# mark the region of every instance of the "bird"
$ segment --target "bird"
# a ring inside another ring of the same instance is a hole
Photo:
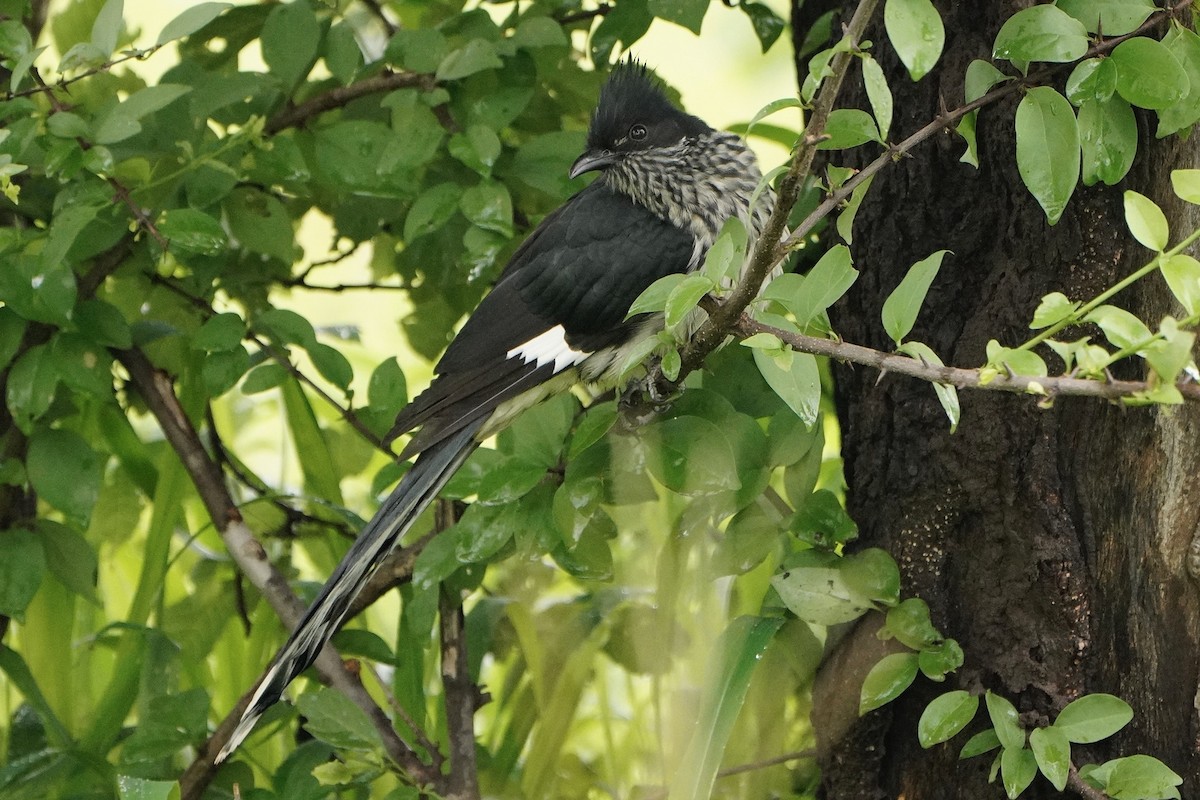
[[[727,219],[740,217],[753,242],[770,213],[771,192],[751,206],[763,176],[752,151],[738,135],[715,129],[671,103],[664,87],[644,63],[628,57],[614,66],[603,84],[587,131],[585,149],[569,169],[571,180],[594,171],[600,176],[545,217],[516,250],[495,284],[460,329],[436,365],[431,385],[400,411],[386,441],[415,430],[399,458],[417,458],[358,537],[269,666],[216,762],[226,759],[250,733],[261,715],[281,698],[286,687],[310,665],[346,617],[350,605],[380,563],[478,445],[511,423],[522,411],[580,382],[602,386],[617,382],[637,347],[663,329],[663,314],[628,314],[633,301],[658,278],[699,269]]]

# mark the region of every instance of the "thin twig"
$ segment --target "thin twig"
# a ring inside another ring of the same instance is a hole
[[[160,43],[146,49],[129,51],[119,58],[113,59],[70,78],[61,78],[52,84],[37,80],[34,86],[28,89],[17,91],[8,91],[3,95],[6,102],[14,99],[43,93],[48,94],[52,99],[54,90],[64,90],[72,84],[97,74],[108,71],[120,64],[132,60],[145,60],[164,46]],[[31,74],[35,71],[31,68]]]

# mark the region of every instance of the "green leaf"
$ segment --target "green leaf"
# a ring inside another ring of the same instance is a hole
[[[121,29],[123,25],[123,0],[106,0],[96,17],[91,32],[91,43],[107,56],[112,54],[116,49]]]
[[[267,362],[256,367],[247,374],[241,388],[242,394],[251,395],[263,392],[278,387],[290,374],[286,367],[276,362]]]
[[[1037,772],[1037,763],[1033,753],[1029,750],[1024,748],[1005,748],[1000,757],[1002,779],[1008,798],[1015,800],[1032,782]]]
[[[1111,736],[1123,728],[1133,718],[1133,711],[1127,703],[1119,698],[1109,694],[1090,694],[1079,698],[1067,705],[1055,720],[1054,725],[1070,742],[1085,744],[1093,743]]]
[[[1137,150],[1138,139],[1136,119],[1132,108],[1125,100],[1114,96],[1105,101],[1090,100],[1083,102],[1078,115],[1079,135],[1082,153],[1082,181],[1087,186],[1100,182],[1110,186],[1115,185],[1123,179],[1131,167]]]
[[[117,776],[118,796],[120,800],[179,800],[181,792],[178,782],[174,781],[151,780],[122,774]]]
[[[1172,171],[1171,176],[1172,187],[1177,196],[1189,203],[1200,204],[1200,169],[1182,169]]]
[[[844,543],[856,537],[858,532],[857,526],[844,509],[836,494],[826,489],[821,489],[811,493],[803,502],[789,526],[790,530],[806,542],[815,543]],[[846,563],[844,559],[838,562],[838,569],[842,569]]]
[[[304,317],[290,309],[272,308],[258,315],[254,322],[254,327],[264,332],[271,338],[280,344],[298,344],[305,347],[315,341],[315,331],[311,323]]]
[[[342,85],[349,85],[363,65],[363,53],[356,39],[355,26],[343,19],[330,28],[325,42],[323,59],[329,70]]]
[[[964,663],[965,655],[957,641],[950,639],[945,639],[939,644],[931,648],[923,649],[919,654],[919,665],[922,672],[931,680],[939,682],[944,680],[945,676],[961,667]]]
[[[1179,375],[1192,360],[1192,355],[1196,334],[1190,331],[1180,329],[1176,320],[1168,316],[1161,321],[1159,334],[1162,338],[1142,349],[1140,353],[1163,382],[1172,388]],[[1175,399],[1168,394],[1169,401]]]
[[[192,90],[190,86],[171,84],[160,84],[142,89],[132,94],[124,101],[112,107],[95,121],[94,126],[93,141],[98,144],[113,144],[135,135],[141,131],[140,119],[165,107]]]
[[[1081,23],[1054,5],[1045,4],[1023,9],[1005,21],[998,33],[993,48],[993,57],[1018,62],[1070,62],[1081,58],[1088,49],[1087,31]]]
[[[493,167],[502,150],[501,142],[495,132],[489,127],[477,124],[469,126],[465,132],[453,134],[448,143],[448,149],[451,155],[465,165],[484,177],[490,176]]]
[[[887,632],[905,646],[915,650],[922,650],[932,646],[943,638],[932,623],[928,604],[920,598],[908,598],[887,612],[885,623]]]
[[[855,187],[837,219],[836,228],[838,233],[847,245],[852,244],[853,230],[853,224],[862,202],[874,179],[874,175],[864,180]]]
[[[986,705],[997,736],[1006,751],[1018,751],[1025,747],[1025,733],[1020,724],[1018,713],[1012,703],[1002,696],[995,694],[989,690],[985,695]]]
[[[441,61],[436,70],[436,78],[440,81],[454,81],[486,70],[502,68],[503,63],[498,55],[494,44],[484,39],[473,39],[463,47],[451,52]]]
[[[775,392],[809,428],[817,422],[821,393],[820,377],[816,359],[813,355],[783,349],[774,351],[753,349],[754,361],[763,377]]]
[[[1200,312],[1200,262],[1191,256],[1181,253],[1170,257],[1162,262],[1160,269],[1167,284],[1173,294],[1190,316]]]
[[[231,312],[225,312],[216,315],[207,320],[192,337],[190,343],[192,349],[208,351],[224,351],[231,350],[239,346],[246,334],[246,324],[238,314]]]
[[[787,608],[802,621],[822,625],[833,625],[851,621],[865,614],[872,606],[869,600],[860,596],[846,584],[842,570],[844,561],[835,554],[810,549],[797,555],[792,565],[785,571],[771,578],[771,584]],[[916,659],[914,654],[913,670],[916,671]]]
[[[681,416],[666,420],[649,428],[642,429],[646,466],[651,475],[670,490],[683,495],[702,495],[734,490],[740,487],[734,454],[726,436],[715,424],[703,418],[692,416]]]
[[[10,528],[0,535],[0,613],[23,622],[26,609],[40,586],[46,566],[44,550],[39,540],[31,531],[21,528]]]
[[[743,2],[738,5],[749,18],[760,44],[762,53],[766,53],[787,27],[787,23],[766,4],[757,2]]]
[[[1029,329],[1037,330],[1048,327],[1067,319],[1079,308],[1080,304],[1069,300],[1062,292],[1054,292],[1044,296],[1035,311]]]
[[[940,16],[930,0],[885,0],[884,19],[888,39],[904,64],[913,80],[920,80],[935,66],[943,50],[945,39],[945,30]]]
[[[890,129],[893,115],[893,98],[882,69],[876,60],[867,55],[861,60],[864,86],[878,126],[878,132],[881,139],[886,140]]]
[[[585,412],[576,425],[570,441],[568,453],[568,459],[573,460],[589,447],[602,439],[616,422],[618,415],[615,403],[600,403],[594,405]]]
[[[18,358],[12,367],[7,385],[6,399],[8,408],[18,428],[27,434],[31,429],[32,423],[48,410],[54,398],[59,378],[50,347],[46,345],[39,345],[31,348]]]
[[[297,380],[291,378],[282,384],[283,394],[288,425],[294,440],[304,478],[306,491],[327,502],[342,505],[343,501],[340,486],[340,473],[335,466],[334,459],[323,431],[318,424],[315,413]]]
[[[37,532],[45,551],[47,567],[66,588],[82,597],[97,607],[103,606],[95,591],[98,572],[98,558],[95,550],[77,530],[49,519],[38,519]]]
[[[663,311],[670,296],[676,287],[682,283],[686,276],[681,273],[672,273],[657,280],[644,290],[632,304],[625,319],[629,319],[638,314]]]
[[[958,759],[962,760],[980,755],[1000,747],[1000,742],[993,727],[971,737],[962,748]]]
[[[27,322],[17,314],[10,307],[0,307],[0,369],[8,366],[20,348],[27,329]],[[90,301],[95,304],[102,301]],[[86,303],[81,309],[86,308]],[[86,324],[80,326],[86,328]]]
[[[1101,33],[1106,37],[1120,36],[1130,33],[1140,26],[1156,9],[1151,0],[1057,0],[1058,7],[1080,21],[1089,33]]]
[[[31,485],[41,498],[62,512],[72,523],[82,528],[86,527],[99,493],[103,460],[79,434],[65,429],[44,429],[36,432],[30,439],[26,463],[27,475]]]
[[[215,2],[204,2],[186,9],[164,26],[155,43],[161,45],[194,33],[208,24],[227,9],[232,7],[231,3]]]
[[[871,141],[878,142],[882,141],[875,123],[871,116],[864,111],[856,109],[835,109],[829,115],[824,133],[829,137],[818,144],[818,150],[848,149]]]
[[[444,182],[426,189],[416,198],[405,219],[403,237],[406,242],[411,242],[418,238],[441,228],[453,215],[457,209],[462,195],[462,190],[459,185],[451,182]]]
[[[1011,79],[988,61],[976,59],[969,64],[966,73],[964,88],[964,96],[965,102],[970,103],[980,98],[998,84]]]
[[[966,727],[976,715],[980,698],[965,691],[958,690],[943,694],[931,701],[922,714],[918,723],[918,738],[922,747],[927,749],[937,744],[947,741]]]
[[[273,257],[290,265],[293,261],[295,243],[291,217],[281,202],[273,196],[253,187],[242,186],[233,190],[224,201],[223,206],[231,234],[242,248],[257,253]]]
[[[1200,37],[1190,29],[1176,23],[1161,41],[1176,59],[1188,77],[1189,91],[1186,97],[1180,102],[1158,111],[1159,125],[1156,134],[1158,138],[1190,128],[1200,119]]]
[[[1006,348],[1002,346],[995,340],[990,340],[987,346],[986,351],[989,366],[997,369],[1006,368],[1015,374],[1029,376],[1044,376],[1048,374],[1047,368],[1044,361],[1035,353],[1029,351]]]
[[[1111,59],[1090,58],[1080,62],[1073,70],[1066,83],[1066,96],[1074,105],[1079,106],[1088,100],[1101,101],[1108,101],[1116,93],[1117,70]]]
[[[250,367],[250,356],[241,344],[229,350],[211,353],[204,359],[201,372],[205,387],[210,397],[218,397],[234,387]]]
[[[414,73],[433,73],[447,56],[448,46],[446,37],[441,31],[431,28],[403,28],[397,31],[389,43],[384,58],[390,63],[396,64]]]
[[[901,282],[885,301],[881,312],[883,327],[898,346],[912,329],[931,284],[936,276],[944,257],[950,251],[940,250],[912,265]]]
[[[787,274],[779,276],[766,287],[762,295],[764,299],[774,300],[785,306],[794,316],[798,325],[804,327],[845,294],[860,274],[853,268],[849,248],[836,244],[828,250],[806,276]]]
[[[899,602],[900,582],[899,568],[894,559],[885,551],[879,548],[868,548],[844,558],[840,569],[842,580],[853,596],[886,606],[894,606]],[[849,538],[857,534],[857,528],[851,520],[850,525],[854,528]],[[846,520],[850,519],[842,512]]]
[[[513,210],[511,197],[505,185],[496,182],[486,181],[466,190],[460,199],[459,207],[467,219],[479,227],[508,237],[513,235]]]
[[[293,2],[277,4],[267,17],[262,29],[261,40],[262,57],[272,72],[288,91],[307,75],[317,58],[321,37],[321,26],[312,8],[306,0],[297,0]]]
[[[701,298],[716,288],[714,283],[707,275],[696,273],[688,275],[676,286],[672,290],[666,301],[665,309],[665,324],[669,329],[683,322],[691,311],[696,308]]]
[[[1124,206],[1126,223],[1135,239],[1149,249],[1161,252],[1166,248],[1169,240],[1169,227],[1164,213],[1152,200],[1132,190],[1127,190],[1124,194]]]
[[[512,43],[521,48],[534,49],[545,47],[558,47],[567,46],[569,42],[563,28],[550,17],[527,17],[519,23],[511,38]]]
[[[337,691],[322,687],[301,695],[297,702],[298,709],[305,719],[304,727],[313,736],[339,749],[368,752],[379,750],[383,746],[378,733],[363,710]]]
[[[1025,184],[1045,211],[1050,225],[1057,223],[1078,182],[1080,171],[1080,144],[1076,119],[1070,103],[1058,92],[1048,87],[1031,88],[1019,104],[1016,116],[1017,153],[1018,169]],[[1055,8],[1048,5],[1042,5],[1026,11]]]
[[[1153,800],[1180,799],[1178,788],[1183,782],[1182,778],[1161,761],[1150,756],[1138,754],[1110,761],[1095,770],[1104,774],[1103,789],[1113,800]]]
[[[1060,792],[1064,790],[1068,779],[1071,762],[1070,744],[1064,734],[1056,727],[1034,729],[1030,734],[1029,744],[1041,772],[1054,786]]]
[[[408,396],[406,377],[394,356],[379,363],[372,373],[368,385],[368,400],[372,409],[393,414],[397,413],[407,402]]]
[[[9,88],[11,92],[17,92],[37,58],[49,47],[47,46],[42,46],[29,50],[17,58],[11,69],[11,74],[9,80]]]
[[[701,31],[702,22],[709,5],[709,0],[648,0],[647,6],[650,12],[655,16],[680,25],[698,35]]]
[[[681,765],[671,785],[670,797],[680,800],[705,800],[711,796],[714,782],[728,743],[750,687],[751,680],[766,650],[785,621],[779,618],[739,617],[730,623],[716,644],[713,661],[708,669],[690,740]]]
[[[1139,346],[1152,337],[1148,327],[1138,318],[1126,310],[1110,305],[1101,305],[1088,313],[1084,320],[1097,324],[1111,343],[1120,348]]]
[[[220,222],[207,214],[193,209],[185,208],[166,211],[158,222],[159,230],[169,243],[174,252],[190,252],[215,257],[224,251],[227,241],[225,232]]]
[[[1190,79],[1179,62],[1167,47],[1157,40],[1141,37],[1136,37],[1125,41],[1115,47],[1110,57],[1117,69],[1117,92],[1132,105],[1152,109],[1167,109],[1183,100],[1190,93]]]
[[[961,417],[961,408],[956,387],[952,385],[934,382],[933,386],[935,393],[949,420],[951,433],[955,432]],[[929,346],[917,341],[905,341],[897,347],[897,351],[910,356],[926,364],[940,367],[944,365],[941,359]]]
[[[318,342],[311,342],[305,348],[310,358],[320,374],[331,383],[344,390],[348,390],[353,378],[353,369],[347,358],[338,350],[328,345]]]
[[[895,653],[884,657],[871,669],[864,680],[860,695],[859,712],[860,716],[881,707],[900,696],[911,684],[915,678],[918,670],[917,655],[913,653]]]

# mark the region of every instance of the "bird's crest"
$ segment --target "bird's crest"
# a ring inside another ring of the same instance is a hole
[[[588,146],[600,146],[622,136],[633,120],[648,124],[673,116],[686,117],[684,113],[675,107],[668,99],[661,83],[645,64],[633,59],[626,59],[615,66],[601,89],[598,102],[593,114],[588,135]]]

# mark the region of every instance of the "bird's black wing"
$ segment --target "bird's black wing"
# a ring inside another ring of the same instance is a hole
[[[404,453],[416,453],[495,411],[499,405],[576,366],[596,352],[625,344],[637,328],[638,320],[624,320],[632,301],[655,280],[693,266],[698,255],[693,237],[598,181],[587,187],[544,221],[517,251],[495,287],[466,322],[436,366],[434,383],[399,414],[391,436],[422,426]]]

